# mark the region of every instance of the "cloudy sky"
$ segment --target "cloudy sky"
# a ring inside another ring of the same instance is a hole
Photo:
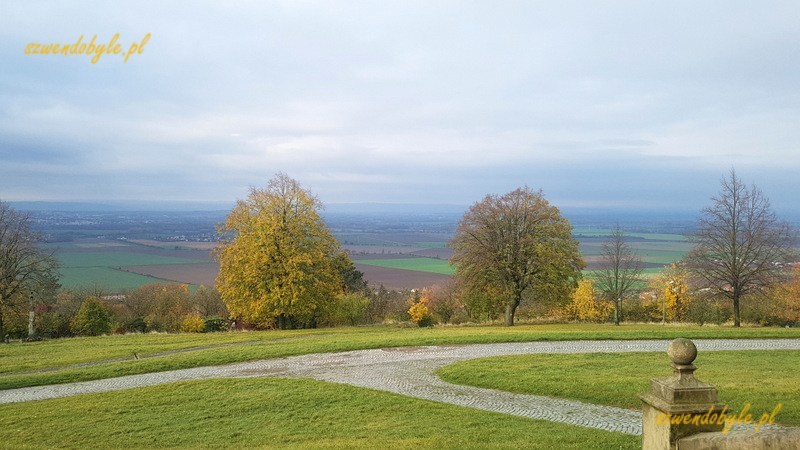
[[[282,170],[328,203],[373,202],[469,204],[489,193],[503,193],[523,185],[540,188],[555,205],[648,208],[700,208],[717,191],[720,179],[733,167],[746,182],[761,186],[777,210],[800,210],[800,1],[699,1],[452,1],[102,2],[6,0],[0,4],[0,199],[78,201],[144,200],[234,201]],[[89,42],[106,43],[118,32],[123,53],[151,33],[140,55],[104,55],[93,65],[89,55],[25,55],[28,44]]]

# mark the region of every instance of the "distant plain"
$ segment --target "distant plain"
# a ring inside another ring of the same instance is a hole
[[[61,264],[61,284],[66,288],[97,287],[110,292],[120,292],[146,284],[157,282],[213,286],[219,268],[211,253],[215,243],[207,242],[111,239],[109,238],[89,238],[47,245],[55,250]],[[446,235],[419,233],[388,233],[380,238],[374,233],[360,235],[354,233],[338,237],[358,269],[364,273],[367,281],[376,287],[382,285],[389,289],[411,289],[446,283],[454,272],[454,267],[448,263],[453,251],[447,245]],[[681,259],[692,246],[687,238],[676,234],[654,233],[637,233],[629,235],[631,244],[643,260],[647,277],[655,276],[663,270],[664,266]],[[601,260],[603,242],[610,229],[575,229],[575,236],[580,242],[579,248],[587,264],[586,272],[597,269]]]

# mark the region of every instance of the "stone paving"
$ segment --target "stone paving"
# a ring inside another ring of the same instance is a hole
[[[654,364],[664,365],[664,376],[671,374],[666,354],[667,340],[606,341],[569,341],[406,347],[308,355],[129,376],[84,382],[7,390],[0,391],[0,403],[22,402],[55,398],[87,393],[105,392],[188,380],[241,377],[275,377],[308,378],[392,392],[402,395],[513,415],[630,434],[641,434],[641,411],[589,404],[578,401],[531,395],[514,394],[502,391],[455,385],[444,382],[435,375],[435,370],[454,362],[480,357],[521,354],[570,353],[664,352],[663,358],[654,357]],[[761,340],[694,340],[699,352],[719,350],[789,349],[800,350],[800,339],[765,339]]]

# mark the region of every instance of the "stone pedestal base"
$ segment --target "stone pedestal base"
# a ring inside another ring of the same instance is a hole
[[[724,423],[718,420],[723,409],[722,405],[714,404],[710,405],[704,410],[697,408],[664,408],[673,412],[660,409],[648,403],[647,395],[643,395],[643,450],[674,450],[679,439],[699,433],[706,432],[719,431],[723,429]]]
[[[674,372],[672,377],[652,379],[650,391],[640,395],[643,404],[643,448],[647,450],[674,450],[679,439],[703,432],[721,431],[724,426],[723,405],[717,403],[717,392],[714,387],[695,378],[693,374],[696,368],[692,363],[697,355],[696,347],[690,340],[678,338],[670,343],[668,350]]]

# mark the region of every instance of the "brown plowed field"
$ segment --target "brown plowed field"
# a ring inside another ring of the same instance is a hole
[[[355,263],[355,267],[360,271],[364,273],[364,278],[372,286],[376,287],[383,283],[384,288],[397,290],[408,289],[418,289],[435,285],[442,285],[447,283],[452,277],[447,275],[426,272],[396,269],[372,266]]]
[[[364,278],[372,286],[376,287],[382,284],[385,288],[398,290],[419,288],[445,284],[452,278],[447,275],[417,271],[387,268],[365,265],[356,263],[355,265],[358,270],[364,273]],[[122,270],[166,280],[197,285],[213,286],[219,271],[219,266],[215,263],[200,263],[198,264],[172,264],[131,266],[121,267]]]
[[[213,286],[216,278],[219,272],[219,265],[216,263],[198,263],[196,264],[171,264],[132,266],[121,267],[121,269],[130,272],[182,283],[209,286]]]

